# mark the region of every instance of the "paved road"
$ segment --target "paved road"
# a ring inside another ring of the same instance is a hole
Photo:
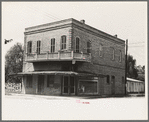
[[[113,98],[115,97],[107,98],[98,98],[80,97],[76,97],[56,96],[52,96],[32,95],[13,94],[11,95],[5,95],[3,99],[2,100],[2,120],[133,120],[142,120],[146,119],[148,115],[147,112],[147,101],[145,97],[125,97]]]

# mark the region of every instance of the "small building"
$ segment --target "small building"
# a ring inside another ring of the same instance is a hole
[[[35,94],[58,95],[119,95],[124,95],[125,93],[125,41],[123,40],[94,28],[86,24],[85,25],[85,20],[78,21],[74,19],[70,18],[65,20],[55,22],[36,26],[26,28],[24,34],[24,51],[23,72],[17,74],[22,76],[22,93],[27,94]]]
[[[138,80],[130,78],[127,78],[127,83],[126,84],[127,88],[127,92],[128,94],[131,93],[145,93],[145,82],[143,81]]]

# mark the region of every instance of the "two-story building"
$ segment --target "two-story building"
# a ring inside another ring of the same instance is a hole
[[[68,19],[56,22],[41,25],[30,27],[25,29],[24,38],[24,55],[23,72],[17,74],[23,76],[22,85],[22,93],[27,94],[35,94],[58,95],[106,95],[125,94],[125,41],[94,28],[86,24],[84,20],[79,21],[72,19]]]

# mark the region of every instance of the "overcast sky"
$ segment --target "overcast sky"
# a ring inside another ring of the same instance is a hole
[[[24,32],[26,27],[28,27],[43,24],[61,20],[65,19],[72,18],[79,20],[84,19],[86,24],[96,28],[109,34],[113,35],[117,34],[119,39],[120,38],[124,40],[128,39],[129,45],[128,53],[132,55],[136,60],[137,65],[145,65],[145,59],[146,55],[145,53],[146,49],[147,35],[147,2],[2,2],[2,44],[4,44],[4,39],[13,39],[13,42],[8,43],[7,45],[3,45],[3,50],[4,54],[17,42],[24,43]]]

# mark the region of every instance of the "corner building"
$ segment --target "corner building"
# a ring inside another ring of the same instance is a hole
[[[94,28],[86,24],[84,20],[79,21],[72,19],[68,19],[56,22],[40,25],[32,27],[26,28],[24,34],[24,55],[23,72],[17,74],[22,76],[22,93],[27,94],[34,94],[57,95],[100,95],[98,96],[107,95],[124,95],[125,93],[125,41],[101,31]]]

